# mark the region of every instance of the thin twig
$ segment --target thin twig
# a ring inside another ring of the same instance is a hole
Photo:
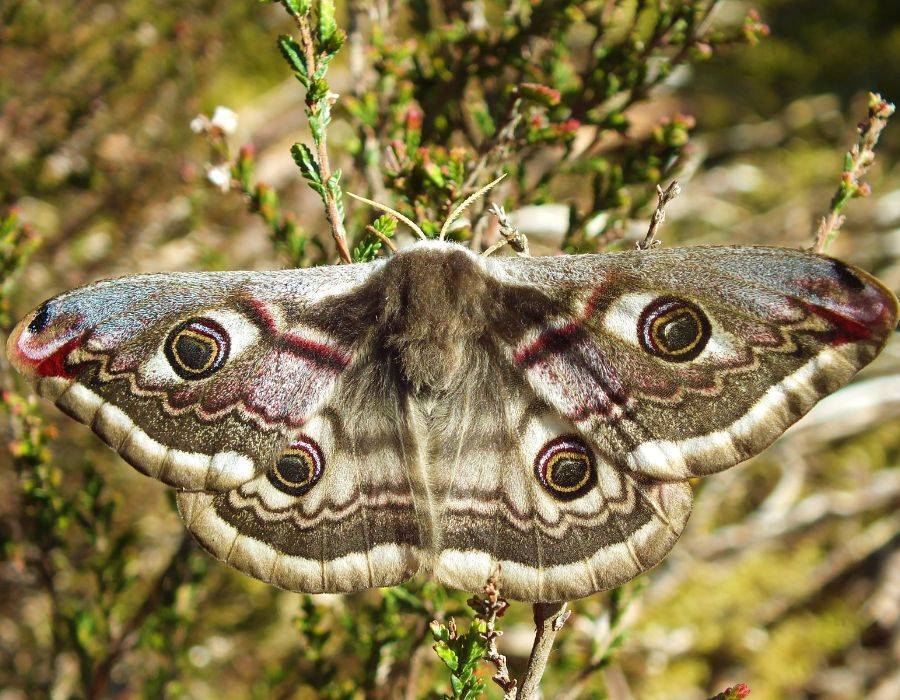
[[[486,257],[508,244],[520,257],[529,257],[530,253],[526,236],[520,232],[512,223],[504,208],[493,202],[488,210],[497,218],[501,240],[489,247],[482,255]]]
[[[644,239],[636,244],[639,250],[645,250],[657,246],[660,242],[655,238],[665,219],[666,212],[666,208],[671,201],[680,194],[681,190],[677,180],[673,180],[664,191],[661,186],[657,184],[657,190],[658,200],[657,205],[651,217],[648,231]]]
[[[858,141],[845,156],[840,185],[831,199],[827,213],[821,220],[816,230],[813,251],[823,254],[836,236],[844,221],[842,210],[851,199],[868,196],[871,192],[869,185],[860,181],[875,161],[874,149],[878,141],[880,134],[895,111],[895,106],[884,100],[878,93],[869,93],[867,118],[857,125]]]
[[[561,630],[571,613],[566,602],[556,602],[552,603],[534,603],[533,608],[535,628],[535,637],[527,668],[519,691],[518,700],[531,700],[539,696],[540,683],[547,666],[557,633]]]
[[[501,570],[499,566],[494,573],[490,576],[483,590],[483,596],[474,596],[468,602],[469,606],[476,610],[476,617],[480,618],[485,622],[486,630],[483,635],[486,645],[485,659],[496,667],[496,672],[491,678],[504,692],[504,700],[516,700],[517,694],[517,681],[511,677],[505,656],[499,653],[496,640],[502,635],[502,631],[496,629],[497,619],[503,616],[509,606],[508,602],[501,594],[499,585],[501,574]]]
[[[395,244],[386,236],[380,231],[371,225],[366,225],[365,230],[371,233],[375,236],[384,244],[395,254],[399,251],[398,250]]]

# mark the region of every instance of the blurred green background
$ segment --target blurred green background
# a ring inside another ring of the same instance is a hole
[[[0,615],[0,700],[28,697],[400,697],[379,687],[399,673],[415,674],[407,698],[447,689],[426,628],[431,617],[464,613],[465,595],[414,583],[410,598],[381,592],[311,599],[273,589],[219,565],[182,540],[183,530],[163,486],[130,470],[87,430],[44,406],[9,397],[25,391],[3,368],[7,449],[0,453]],[[0,217],[13,209],[40,242],[28,262],[2,282],[12,321],[52,294],[99,278],[149,270],[285,267],[285,254],[239,194],[210,187],[203,170],[216,154],[188,126],[195,116],[225,104],[240,116],[231,147],[254,143],[258,178],[274,187],[308,233],[327,230],[320,202],[303,182],[289,155],[290,143],[307,137],[302,91],[285,67],[273,40],[292,26],[279,7],[251,1],[5,1],[0,8]],[[546,697],[705,698],[736,682],[748,682],[755,698],[900,698],[900,342],[895,341],[853,384],[827,400],[776,445],[751,463],[696,484],[696,512],[667,562],[614,598],[601,594],[577,603],[546,675]],[[842,159],[865,112],[868,90],[900,100],[900,3],[883,1],[727,0],[716,9],[715,21],[735,24],[754,6],[772,31],[756,45],[723,46],[711,59],[680,68],[632,113],[635,131],[675,112],[692,115],[697,123],[682,159],[682,194],[670,207],[663,243],[811,245],[813,230],[839,180]],[[879,275],[893,290],[900,290],[900,120],[885,130],[869,180],[874,194],[850,203],[843,232],[829,251]],[[365,192],[353,121],[338,107],[329,145],[352,191]],[[514,603],[501,644],[515,671],[524,667],[531,644],[530,608]],[[336,93],[352,94],[350,47],[340,54],[328,76]],[[533,234],[534,248],[549,252],[561,244],[549,228]],[[404,18],[403,35],[417,36],[403,3],[383,3]],[[369,212],[353,207],[347,225],[352,234],[362,229]],[[624,223],[632,233],[646,228],[646,206]],[[547,200],[578,199],[561,182]],[[23,440],[40,449],[31,456],[16,452]],[[582,679],[583,670],[602,657],[602,667]],[[345,26],[348,9],[338,2],[338,20]],[[489,3],[488,20],[504,9]]]

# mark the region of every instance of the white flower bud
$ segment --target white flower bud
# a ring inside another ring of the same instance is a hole
[[[238,123],[238,116],[236,112],[224,106],[217,106],[214,112],[211,122],[212,126],[216,127],[226,134],[232,134],[236,131]]]
[[[200,114],[190,121],[190,128],[192,132],[199,134],[203,133],[208,130],[210,123],[206,115]]]
[[[209,181],[223,192],[227,192],[230,188],[231,182],[231,177],[229,164],[225,163],[214,166],[207,166],[207,177]]]

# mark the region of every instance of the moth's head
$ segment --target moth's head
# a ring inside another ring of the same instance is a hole
[[[68,376],[64,361],[67,356],[81,344],[89,328],[88,315],[75,304],[67,303],[65,297],[58,297],[44,302],[21,320],[14,329],[7,342],[7,356],[14,367],[26,377]]]

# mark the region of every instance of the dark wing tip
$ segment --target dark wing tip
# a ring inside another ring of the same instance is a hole
[[[892,332],[896,329],[900,310],[896,296],[875,277],[857,268],[835,259],[829,259],[830,266],[829,273],[830,280],[836,288],[827,303],[813,306],[812,311],[822,317],[834,327],[830,343],[837,345],[847,342],[864,341],[874,341],[881,345],[885,343]]]

